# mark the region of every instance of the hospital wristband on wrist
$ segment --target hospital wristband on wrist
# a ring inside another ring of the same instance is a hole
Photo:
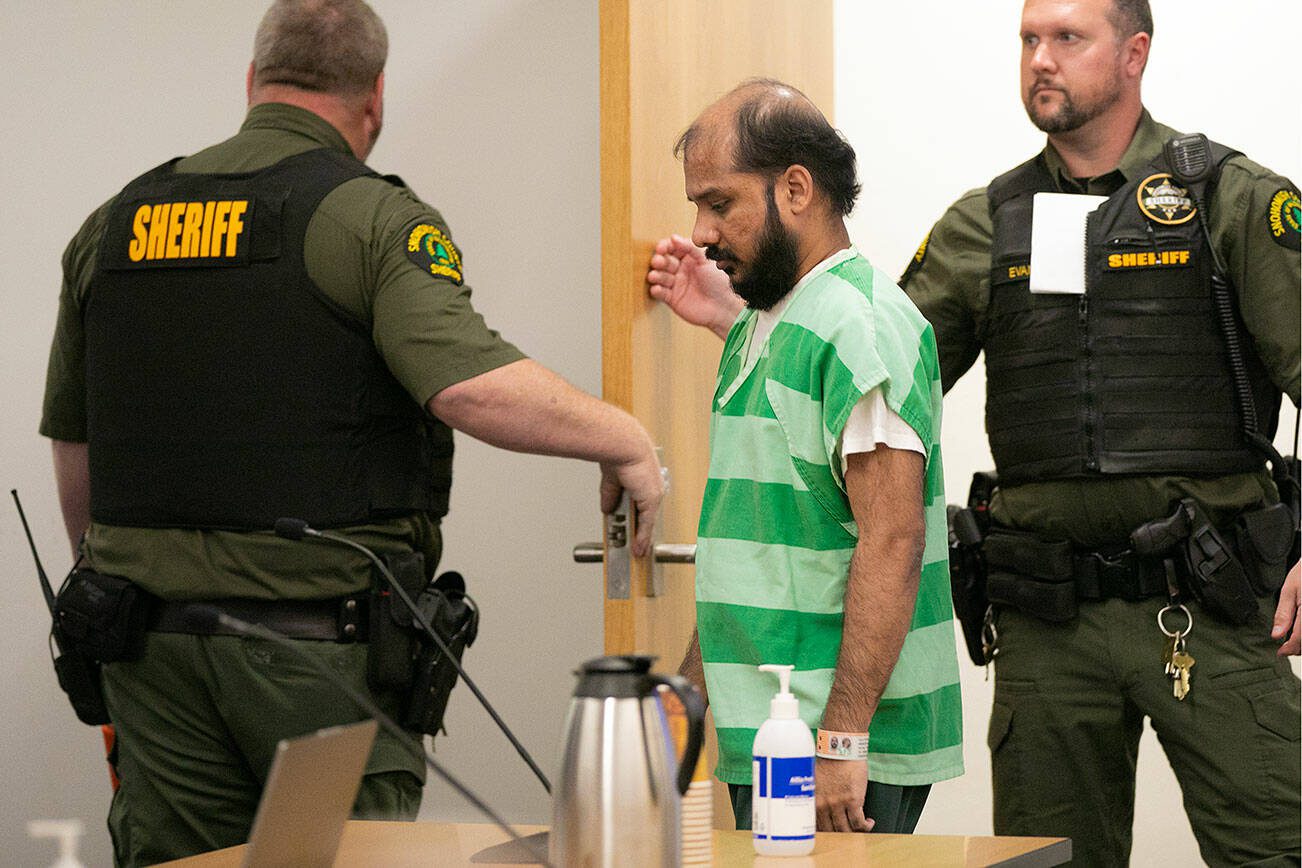
[[[816,743],[816,757],[835,760],[866,760],[868,755],[869,734],[865,733],[849,733],[824,730],[820,728],[817,732]]]

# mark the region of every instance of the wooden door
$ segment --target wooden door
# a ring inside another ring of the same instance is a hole
[[[636,415],[662,448],[671,486],[660,515],[658,539],[670,543],[694,543],[707,467],[708,411],[722,342],[705,330],[684,325],[647,296],[644,277],[655,240],[672,232],[689,235],[694,213],[685,196],[682,167],[671,152],[677,138],[703,108],[748,77],[773,77],[796,86],[831,117],[833,92],[833,0],[600,0],[603,397]],[[630,599],[605,600],[605,653],[642,653],[659,655],[658,671],[674,671],[680,661],[695,622],[692,566],[663,565],[663,594],[647,596],[652,567],[649,558],[633,565]]]

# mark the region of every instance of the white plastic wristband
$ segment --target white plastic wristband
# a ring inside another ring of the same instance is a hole
[[[816,741],[816,757],[837,760],[866,760],[868,755],[869,735],[865,733],[847,733],[818,729]]]

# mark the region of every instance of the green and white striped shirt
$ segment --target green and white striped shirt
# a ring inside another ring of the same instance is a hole
[[[750,783],[752,742],[777,685],[754,667],[761,663],[793,663],[792,689],[799,699],[801,716],[812,729],[819,724],[833,679],[841,638],[843,597],[858,530],[846,494],[838,439],[860,397],[875,388],[926,445],[926,542],[915,612],[901,654],[871,724],[870,779],[896,785],[928,784],[962,774],[961,708],[948,573],[947,533],[939,441],[941,390],[935,341],[930,326],[891,279],[851,248],[820,263],[796,285],[764,348],[747,364],[747,346],[754,329],[755,312],[744,310],[727,336],[712,406],[710,464],[698,535],[697,604],[699,639],[721,750],[716,775],[726,783]]]

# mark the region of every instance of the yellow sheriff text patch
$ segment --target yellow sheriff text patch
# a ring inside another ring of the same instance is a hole
[[[1174,250],[1148,251],[1129,253],[1114,253],[1109,255],[1107,259],[1107,266],[1109,270],[1133,268],[1167,267],[1172,266],[1186,266],[1190,264],[1191,251],[1187,249],[1172,249]]]
[[[419,223],[407,234],[406,247],[408,258],[419,267],[434,276],[448,279],[459,285],[462,283],[462,266],[460,253],[443,230],[437,226],[426,223]]]
[[[1136,196],[1140,210],[1148,218],[1158,223],[1166,225],[1180,225],[1192,219],[1196,210],[1186,188],[1175,185],[1169,173],[1159,173],[1150,176],[1141,183],[1136,192]]]
[[[127,246],[127,258],[134,263],[167,260],[198,259],[233,259],[246,254],[249,199],[141,203],[136,209],[132,218],[131,236]]]
[[[1272,237],[1278,244],[1292,250],[1298,250],[1302,245],[1302,203],[1297,192],[1289,189],[1281,189],[1271,197],[1268,209],[1268,225]]]

